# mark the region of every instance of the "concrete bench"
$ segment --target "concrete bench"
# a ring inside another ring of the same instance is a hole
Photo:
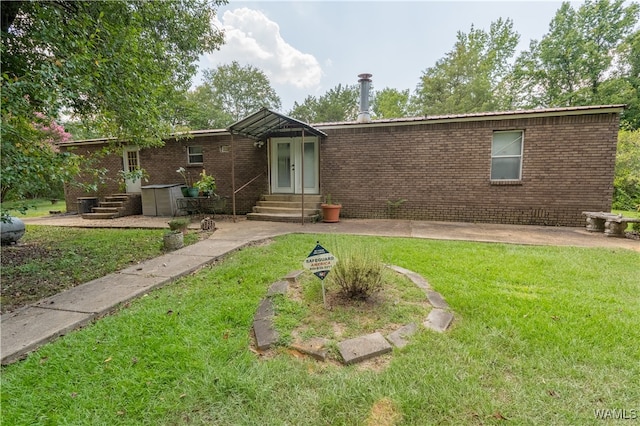
[[[586,230],[592,232],[604,232],[605,236],[618,237],[625,237],[624,232],[628,223],[633,223],[640,222],[640,219],[625,217],[620,214],[601,212],[582,212],[582,214],[586,216],[586,223],[587,221]]]

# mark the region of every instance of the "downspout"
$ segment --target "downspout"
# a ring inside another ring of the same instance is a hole
[[[235,164],[234,141],[234,136],[232,132],[231,135],[231,173],[232,197],[232,201],[233,221],[235,224],[236,220],[236,202],[235,193],[236,195],[235,188]]]
[[[302,226],[304,226],[304,210],[305,206],[304,201],[304,186],[305,182],[304,177],[304,158],[305,144],[304,146],[305,140],[305,135],[304,128],[302,128],[302,139],[301,144],[302,142],[301,151],[301,163],[302,161],[301,170],[301,199],[302,209],[301,216]]]
[[[272,194],[272,190],[271,169],[271,147],[272,141],[270,136],[268,139],[267,137],[267,166],[268,188],[268,194],[270,195]]]

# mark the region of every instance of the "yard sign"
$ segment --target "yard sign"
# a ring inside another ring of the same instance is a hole
[[[303,263],[303,267],[309,270],[322,280],[323,301],[326,308],[326,303],[324,282],[324,278],[327,276],[331,269],[339,260],[317,242],[316,246],[307,257]]]

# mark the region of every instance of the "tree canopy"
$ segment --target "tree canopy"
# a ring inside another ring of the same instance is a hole
[[[312,96],[308,96],[301,105],[295,101],[292,110],[288,113],[291,117],[311,123],[348,121],[356,119],[359,111],[359,89],[357,85],[345,85],[339,84],[318,98]]]
[[[474,27],[467,33],[459,31],[454,48],[435,64],[424,71],[416,90],[413,100],[413,109],[420,114],[465,113],[496,110],[508,107],[509,101],[502,84],[504,78],[510,71],[509,61],[513,56],[520,37],[513,29],[513,23],[510,19],[504,20],[500,19],[492,23],[488,32]]]
[[[391,88],[386,88],[379,91],[375,92],[371,107],[374,118],[383,118],[388,119],[405,117],[410,115],[410,94],[409,89],[401,91]]]
[[[187,110],[185,114],[185,124],[192,129],[200,129],[223,128],[260,109],[266,107],[277,110],[281,108],[281,101],[275,90],[271,86],[269,79],[263,71],[251,65],[241,66],[236,60],[230,64],[222,65],[214,69],[204,70],[203,75],[203,83],[187,93]]]
[[[629,54],[634,42],[629,39],[638,19],[638,5],[633,3],[625,7],[625,0],[599,0],[586,2],[575,10],[570,3],[563,3],[549,25],[549,31],[540,41],[532,40],[529,49],[518,57],[513,75],[514,87],[518,88],[516,104],[524,108],[574,106],[579,105],[625,103],[637,101],[638,94],[627,77],[632,77],[633,64],[625,61],[638,61]]]
[[[2,193],[12,181],[12,177],[21,162],[30,162],[28,156],[43,149],[45,136],[33,125],[38,121],[37,113],[54,120],[63,116],[91,122],[96,132],[105,137],[111,136],[143,146],[158,145],[171,130],[172,101],[177,91],[186,89],[196,70],[195,62],[202,53],[212,51],[223,43],[223,33],[210,25],[217,5],[224,4],[225,0],[177,0],[162,2],[115,0],[108,1],[38,1],[2,2],[2,43],[0,49],[2,96],[1,108],[2,120],[2,153],[12,153],[2,157]]]

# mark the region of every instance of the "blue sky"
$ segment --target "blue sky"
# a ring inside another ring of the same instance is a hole
[[[526,50],[531,39],[539,39],[548,31],[549,23],[562,3],[557,1],[342,1],[252,1],[230,0],[228,4],[218,10],[217,21],[212,24],[225,29],[226,43],[220,50],[202,57],[200,61],[200,69],[211,68],[236,60],[242,65],[250,64],[264,71],[282,101],[282,112],[288,112],[296,101],[301,104],[308,95],[319,96],[339,84],[357,84],[357,74],[366,72],[372,74],[374,90],[380,90],[386,87],[414,91],[424,70],[432,66],[454,46],[457,31],[468,33],[472,24],[477,28],[488,30],[491,23],[501,17],[513,19],[515,30],[521,35],[519,50]],[[579,3],[571,3],[577,8]]]

